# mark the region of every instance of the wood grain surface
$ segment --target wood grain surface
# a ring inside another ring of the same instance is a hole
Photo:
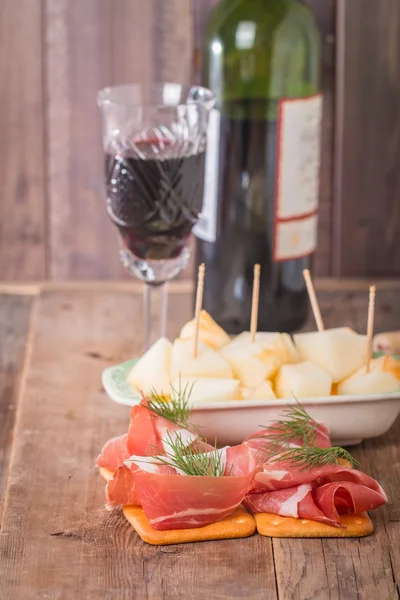
[[[0,128],[1,132],[0,155],[0,175],[1,187],[0,210],[0,278],[9,280],[42,279],[47,276],[46,257],[46,220],[47,206],[44,180],[45,166],[44,150],[45,106],[42,83],[44,72],[42,48],[42,10],[40,1],[20,0],[18,4],[10,0],[6,0],[0,4]]]
[[[80,278],[119,278],[125,275],[118,256],[116,231],[106,216],[103,185],[103,157],[100,116],[96,103],[96,92],[105,85],[134,82],[148,83],[169,80],[187,83],[191,76],[192,18],[190,3],[185,0],[170,0],[166,3],[158,0],[120,0],[116,3],[111,0],[86,0],[82,2],[63,0],[46,0],[47,98],[49,116],[48,138],[49,158],[48,182],[50,203],[50,240],[49,261],[50,277],[57,279]],[[82,27],[82,22],[89,23],[88,27]]]
[[[2,515],[6,484],[8,473],[10,453],[13,439],[13,433],[24,360],[28,343],[28,335],[31,310],[34,301],[31,296],[0,295],[0,524]]]
[[[400,238],[400,108],[400,3],[396,0],[338,0],[337,45],[337,58],[336,165],[335,198],[333,275],[353,276],[368,273],[375,276],[400,275],[400,252],[397,244]]]
[[[96,472],[94,461],[103,443],[110,437],[126,431],[130,409],[110,403],[102,389],[99,377],[103,368],[140,352],[143,343],[141,294],[111,283],[71,288],[67,285],[42,291],[39,296],[0,296],[0,336],[5,334],[8,352],[0,351],[0,390],[6,390],[17,381],[27,334],[29,308],[32,302],[37,303],[31,338],[32,343],[19,400],[0,536],[0,574],[3,597],[8,600],[65,599],[170,599],[237,598],[295,600],[313,599],[354,600],[376,598],[387,600],[398,598],[400,578],[400,420],[386,436],[365,442],[353,450],[363,470],[379,480],[388,493],[389,503],[371,514],[376,530],[371,537],[358,540],[270,540],[257,535],[245,540],[212,542],[156,548],[147,545],[139,539],[118,510],[109,513],[103,509],[104,484]],[[327,326],[345,324],[360,328],[366,319],[366,290],[343,281],[335,291],[318,290],[322,313]],[[380,289],[377,298],[377,330],[397,328],[400,321],[400,310],[397,300],[398,290],[394,286]],[[170,298],[168,334],[173,338],[191,312],[191,296],[177,288]],[[0,450],[7,449],[9,434],[0,436]],[[1,403],[16,394],[0,392]]]

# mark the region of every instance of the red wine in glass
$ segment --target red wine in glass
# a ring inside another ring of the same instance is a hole
[[[119,230],[123,245],[138,261],[154,261],[178,259],[186,250],[189,236],[201,210],[204,190],[204,174],[205,152],[191,153],[175,156],[167,141],[150,141],[136,142],[135,146],[140,149],[140,156],[129,151],[125,153],[108,150],[105,155],[105,171],[108,214]],[[163,152],[162,148],[169,149],[166,157]]]

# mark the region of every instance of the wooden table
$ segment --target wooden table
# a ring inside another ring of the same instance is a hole
[[[100,378],[102,368],[139,353],[143,340],[140,288],[135,284],[97,284],[30,286],[0,288],[0,469],[0,598],[5,600],[68,599],[218,599],[237,598],[264,599],[394,599],[399,597],[400,571],[400,421],[386,435],[353,448],[365,471],[379,480],[389,495],[389,504],[371,514],[376,530],[370,538],[349,540],[273,540],[256,535],[248,539],[152,548],[141,541],[118,510],[108,514],[103,508],[104,484],[94,469],[95,457],[108,437],[127,431],[130,409],[110,403],[102,388]],[[330,282],[319,285],[321,308],[327,326],[347,324],[363,330],[366,320],[367,285],[363,283]],[[399,283],[378,285],[377,306],[377,331],[400,326]],[[190,313],[191,299],[187,286],[175,284],[171,290],[169,336],[175,336]]]

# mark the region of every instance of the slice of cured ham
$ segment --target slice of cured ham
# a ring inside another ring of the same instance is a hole
[[[255,463],[252,453],[244,444],[231,452],[226,448],[226,457],[225,474],[219,477],[201,476],[169,475],[158,473],[151,473],[141,470],[136,471],[134,475],[135,488],[142,506],[151,526],[155,529],[162,530],[200,527],[216,521],[233,512],[242,501],[251,484]],[[231,474],[239,471],[240,475]]]
[[[267,462],[262,465],[262,469],[255,475],[254,486],[252,491],[256,493],[277,490],[291,487],[305,483],[313,483],[314,487],[323,485],[327,483],[339,481],[358,483],[385,495],[380,485],[372,478],[360,471],[339,465],[326,465],[309,469],[305,469],[302,465],[298,466],[294,465],[288,460],[285,461]]]
[[[166,446],[170,435],[178,433],[186,444],[189,445],[197,439],[197,435],[158,415],[146,407],[145,400],[140,404],[135,406],[131,412],[131,420],[128,435],[128,439],[127,444],[129,452],[129,456],[133,455],[142,456],[151,456],[157,454],[165,454]]]
[[[224,475],[218,477],[185,475],[170,466],[157,463],[157,459],[137,456],[131,457],[128,462],[129,466],[119,467],[115,473],[113,480],[106,485],[106,503],[108,507],[133,504],[141,505],[152,527],[162,530],[200,527],[216,521],[233,512],[242,501],[250,487],[255,465],[253,454],[244,444],[233,448],[229,447],[219,450]]]
[[[111,471],[115,471],[118,466],[123,465],[125,459],[129,458],[130,454],[127,446],[128,434],[124,434],[124,435],[110,439],[104,446],[96,461],[96,467],[103,467]]]
[[[131,421],[128,433],[111,439],[106,443],[96,461],[96,466],[113,471],[132,455],[143,456],[158,454],[165,454],[170,436],[179,435],[183,442],[189,447],[195,443],[199,451],[206,451],[213,448],[203,441],[197,441],[198,435],[176,425],[170,421],[157,415],[148,409],[143,403],[134,407],[131,412]]]
[[[382,506],[386,501],[386,495],[361,484],[349,482],[333,482],[314,489],[312,484],[301,484],[293,487],[260,494],[251,494],[246,497],[245,505],[254,513],[267,512],[283,516],[314,520],[334,526],[340,526],[340,515],[348,513],[355,514]]]
[[[387,502],[387,498],[385,493],[357,483],[339,481],[326,484],[318,488],[313,492],[313,496],[317,505],[319,506],[326,516],[336,522],[339,520],[339,515],[349,513],[359,514],[361,512],[377,508]]]
[[[256,474],[253,490],[246,497],[245,504],[254,512],[269,512],[283,516],[297,517],[319,521],[332,525],[339,525],[339,514],[352,513],[357,514],[363,511],[379,507],[387,501],[386,495],[381,487],[375,480],[361,472],[353,469],[336,465],[328,465],[308,470],[293,466],[288,460],[276,463],[267,463],[263,465],[263,471]]]
[[[106,508],[110,509],[115,506],[124,505],[140,505],[140,501],[135,488],[134,471],[137,469],[124,466],[120,466],[114,471],[113,479],[108,482],[106,486],[106,498],[105,502]]]

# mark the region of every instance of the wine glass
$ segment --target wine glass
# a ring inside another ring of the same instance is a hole
[[[97,101],[103,120],[103,142],[105,157],[105,179],[108,215],[119,230],[121,261],[128,272],[145,282],[145,347],[149,348],[151,335],[150,309],[151,289],[160,285],[162,290],[162,303],[160,323],[160,337],[166,336],[167,294],[166,282],[172,279],[187,265],[190,253],[188,243],[192,228],[198,218],[202,207],[204,187],[205,157],[209,114],[215,102],[214,94],[207,89],[196,86],[186,86],[174,83],[163,83],[150,85],[134,84],[104,88],[98,92]]]

